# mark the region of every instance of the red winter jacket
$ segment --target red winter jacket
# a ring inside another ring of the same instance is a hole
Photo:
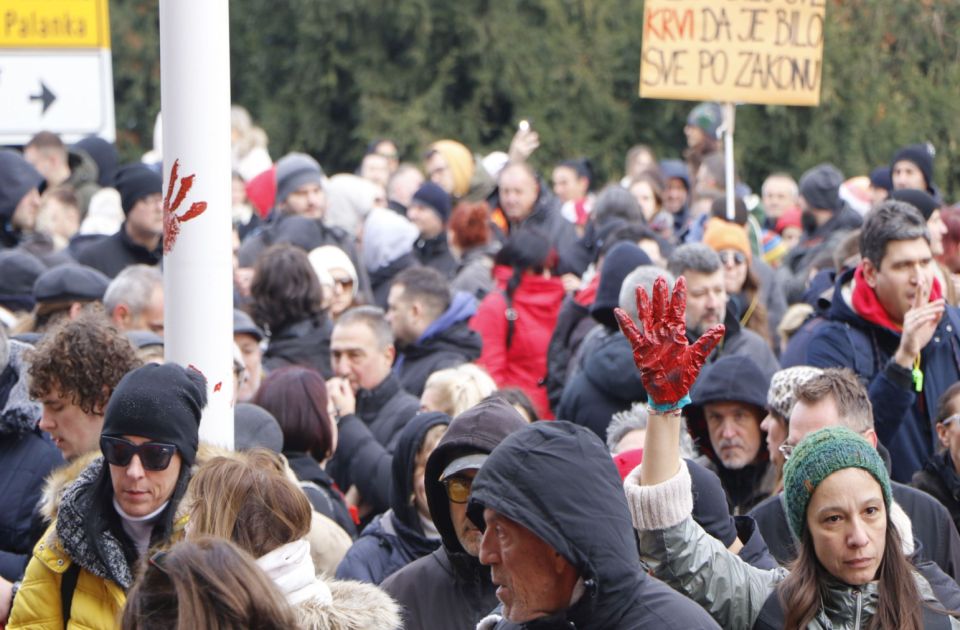
[[[545,388],[539,384],[546,376],[547,362],[547,349],[565,292],[560,277],[547,278],[529,273],[524,275],[513,296],[513,307],[517,316],[510,345],[507,349],[508,321],[506,315],[507,304],[504,291],[513,271],[510,267],[498,266],[493,271],[498,290],[489,293],[480,304],[469,325],[483,337],[483,349],[477,363],[486,369],[500,388],[519,387],[530,397],[541,419],[552,419]]]

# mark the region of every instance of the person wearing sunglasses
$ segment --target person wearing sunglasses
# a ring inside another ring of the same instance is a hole
[[[180,536],[183,523],[176,519],[177,506],[186,489],[198,447],[198,432],[202,411],[207,402],[206,381],[199,372],[172,364],[148,364],[122,377],[106,406],[99,444],[103,455],[89,464],[63,493],[57,518],[37,544],[14,602],[7,628],[114,627],[134,579],[135,565],[153,547],[165,544]]]
[[[725,288],[729,299],[728,309],[735,309],[740,325],[758,334],[769,344],[776,335],[776,329],[786,309],[786,304],[781,292],[776,287],[764,286],[774,284],[773,271],[761,261],[754,262],[746,229],[738,224],[714,217],[708,221],[704,235],[703,242],[717,252],[723,268]],[[760,272],[764,273],[762,281]]]
[[[492,450],[509,435],[528,424],[509,403],[501,399],[487,399],[457,415],[427,461],[424,480],[426,496],[432,521],[443,542],[438,549],[400,569],[381,584],[382,588],[404,608],[405,630],[440,628],[451,630],[472,630],[478,621],[497,605],[496,588],[490,580],[489,570],[478,561],[481,532],[467,517],[466,510],[473,479]]]

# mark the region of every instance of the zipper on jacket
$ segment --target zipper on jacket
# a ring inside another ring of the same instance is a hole
[[[856,611],[854,627],[856,630],[860,630],[861,624],[862,602],[862,592],[859,590],[855,590],[856,598]]]

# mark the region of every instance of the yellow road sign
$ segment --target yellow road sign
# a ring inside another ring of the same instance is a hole
[[[29,48],[33,49],[66,48],[93,48],[106,49],[110,48],[108,0],[0,0],[0,48]]]

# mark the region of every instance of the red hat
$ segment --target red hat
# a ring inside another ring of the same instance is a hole
[[[624,479],[642,462],[643,448],[624,451],[618,454],[613,457],[614,462],[618,469],[621,479]]]
[[[785,211],[777,221],[775,227],[775,232],[782,234],[783,230],[788,227],[802,228],[801,217],[801,212],[800,208],[795,206]]]
[[[262,218],[266,218],[270,211],[274,206],[276,194],[276,167],[274,166],[253,177],[246,185],[246,193],[248,198],[257,210]]]

